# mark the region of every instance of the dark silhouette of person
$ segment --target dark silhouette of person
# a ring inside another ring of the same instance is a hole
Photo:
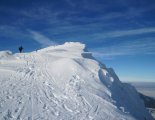
[[[23,47],[21,45],[19,48],[19,49],[20,54],[23,50]]]

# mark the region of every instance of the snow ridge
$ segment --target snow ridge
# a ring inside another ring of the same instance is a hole
[[[6,52],[0,52],[0,120],[12,120],[16,119],[33,120],[37,119],[40,120],[105,120],[153,120],[152,116],[148,112],[134,87],[128,84],[121,83],[119,79],[112,68],[108,68],[93,58],[91,53],[87,51],[85,45],[77,42],[69,42],[62,45],[53,46],[29,53],[13,54]]]

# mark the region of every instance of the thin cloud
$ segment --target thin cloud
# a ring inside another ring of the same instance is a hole
[[[144,38],[146,39],[142,39],[138,40],[140,39],[133,41],[128,41],[118,44],[110,46],[103,47],[91,49],[91,51],[95,54],[93,55],[99,58],[103,58],[107,59],[119,56],[130,55],[145,54],[147,55],[149,53],[155,53],[155,44],[154,40],[155,38]]]
[[[51,40],[47,37],[38,32],[30,30],[29,32],[31,33],[33,40],[34,40],[42,45],[42,47],[44,47],[52,45],[56,45],[57,43]]]
[[[10,39],[16,39],[14,40],[25,39],[29,39],[29,34],[27,34],[27,32],[18,27],[6,25],[0,25],[0,36],[6,37]]]
[[[154,80],[154,78],[141,76],[140,77],[138,76],[132,76],[134,77],[128,76],[120,76],[120,80],[121,80],[125,82],[131,82],[135,81],[146,82],[147,79],[147,82],[153,82]]]
[[[97,39],[104,39],[109,38],[122,37],[129,36],[138,35],[150,33],[155,33],[155,27],[151,27],[153,28],[143,28],[137,29],[127,30],[113,31],[105,33],[106,32],[102,33],[97,33],[91,36]]]

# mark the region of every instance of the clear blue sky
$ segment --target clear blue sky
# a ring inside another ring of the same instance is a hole
[[[23,45],[25,49],[23,49],[27,52],[51,45],[61,44],[67,41],[78,41],[86,44],[89,51],[93,52],[94,56],[108,66],[106,67],[113,67],[116,72],[122,81],[155,81],[155,12],[155,0],[0,0],[0,50],[10,50],[16,52],[19,45]]]

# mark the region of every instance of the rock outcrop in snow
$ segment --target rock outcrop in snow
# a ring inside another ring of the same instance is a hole
[[[2,120],[12,120],[16,119],[33,120],[78,120],[153,120],[153,119],[146,109],[135,88],[128,84],[121,83],[119,79],[113,70],[100,63],[93,58],[90,52],[85,49],[85,45],[80,43],[74,43],[66,43],[63,45],[49,47],[44,49],[29,53],[13,54],[15,55],[7,54],[3,54],[3,58],[0,57],[0,118]],[[13,59],[3,59],[5,55],[5,58],[12,56]],[[0,56],[2,57],[1,53],[7,53],[5,52],[0,52]]]

